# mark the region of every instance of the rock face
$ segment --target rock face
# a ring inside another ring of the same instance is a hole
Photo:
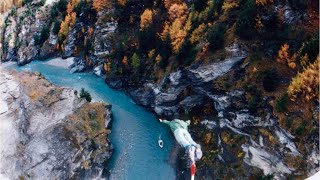
[[[201,140],[204,153],[204,157],[197,165],[197,173],[201,178],[210,179],[221,174],[222,171],[226,173],[237,174],[238,172],[230,165],[237,163],[244,168],[248,170],[244,175],[236,175],[236,176],[249,178],[256,169],[260,169],[260,173],[266,175],[273,174],[274,178],[279,179],[286,179],[290,174],[299,173],[299,169],[290,163],[290,159],[298,159],[306,155],[299,151],[294,142],[295,137],[280,127],[277,119],[273,114],[272,109],[268,104],[270,100],[267,96],[261,99],[263,105],[260,108],[260,114],[251,110],[247,103],[245,92],[241,90],[223,91],[217,91],[213,85],[219,78],[228,74],[233,74],[231,79],[237,79],[246,66],[244,62],[246,55],[240,48],[235,45],[225,49],[232,54],[224,60],[207,65],[202,65],[179,70],[169,74],[158,84],[154,83],[145,83],[142,87],[134,89],[128,89],[129,93],[137,103],[146,107],[154,111],[158,116],[170,119],[177,118],[190,118],[193,123],[191,125],[191,133],[197,143]],[[310,152],[319,152],[317,138],[313,138],[309,155],[313,154]],[[184,179],[185,176],[180,174],[188,173],[186,166],[182,164],[178,170],[179,178]],[[319,163],[315,161],[308,161],[307,167],[315,167]],[[212,149],[216,149],[214,153],[216,158],[212,159]],[[303,170],[308,171],[311,176],[314,170]],[[200,115],[201,119],[191,119]]]
[[[78,58],[71,70],[73,72],[79,72],[101,66],[106,60],[112,50],[113,36],[117,27],[117,23],[113,18],[105,19],[113,13],[113,9],[101,11],[97,14],[97,18],[90,19],[86,16],[93,16],[83,13],[79,14],[74,26],[70,27],[67,35],[62,45],[59,41],[58,35],[55,29],[56,23],[64,20],[63,11],[58,15],[53,17],[54,12],[55,1],[51,1],[42,6],[41,0],[34,0],[17,9],[13,8],[11,11],[1,15],[0,24],[0,61],[16,61],[20,65],[24,65],[34,60],[39,60],[62,56],[63,58],[76,57]],[[36,37],[43,38],[40,43],[35,41]],[[96,72],[101,75],[103,72],[101,67]],[[87,5],[87,10],[92,9]],[[44,34],[48,33],[48,37]],[[86,51],[84,55],[83,51]]]
[[[245,52],[239,53],[240,49],[235,52],[232,52],[232,55],[224,60],[207,65],[202,65],[195,67],[191,67],[171,73],[162,80],[160,84],[145,83],[142,88],[131,90],[129,90],[129,93],[138,104],[149,107],[161,116],[178,117],[182,113],[190,113],[193,108],[200,107],[209,99],[213,99],[207,93],[212,87],[209,85],[218,78],[226,74],[239,64],[242,63],[246,56]]]
[[[17,61],[19,65],[23,65],[33,60],[42,58],[43,59],[48,58],[53,56],[55,51],[55,42],[57,38],[57,35],[50,33],[50,38],[43,43],[43,45],[37,45],[34,40],[34,36],[40,36],[41,30],[47,26],[49,19],[50,15],[49,6],[39,6],[40,1],[36,0],[26,6],[17,9],[13,9],[9,12],[3,15],[4,21],[0,26],[1,32],[0,41],[3,45],[0,51],[0,57],[1,61]]]
[[[55,87],[38,74],[8,72],[1,70],[0,79],[0,122],[0,179],[43,179],[43,177],[50,179],[90,179],[101,177],[104,169],[104,163],[110,158],[113,148],[106,136],[111,132],[106,128],[110,126],[111,116],[111,106],[101,103],[88,103],[83,99],[78,98],[75,91],[71,89]]]

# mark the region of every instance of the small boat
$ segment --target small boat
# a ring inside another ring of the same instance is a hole
[[[164,148],[163,147],[164,144],[162,139],[161,138],[161,134],[159,137],[158,144],[160,148]]]

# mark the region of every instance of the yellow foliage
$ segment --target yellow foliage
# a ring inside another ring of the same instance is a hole
[[[155,59],[156,63],[159,63],[162,59],[161,55],[159,54],[158,54]]]
[[[233,9],[238,7],[239,6],[238,2],[230,1],[232,2],[229,1],[227,1],[223,3],[222,10],[225,12],[227,12]]]
[[[65,38],[67,36],[69,28],[68,24],[64,21],[62,23],[61,21],[60,29],[58,34],[60,38],[64,36]]]
[[[103,65],[105,72],[109,72],[111,69],[111,62],[107,61],[108,62],[104,63],[104,67]]]
[[[69,27],[73,27],[75,25],[76,19],[76,14],[77,13],[73,12],[72,11],[71,16]]]
[[[166,38],[170,30],[170,27],[169,22],[166,21],[164,24],[162,32],[158,34],[158,35],[163,42]]]
[[[302,58],[300,60],[300,64],[304,67],[306,67],[309,62],[309,57],[307,53],[306,52],[304,56],[302,56]]]
[[[277,62],[284,64],[287,64],[291,69],[295,69],[296,67],[296,63],[295,63],[297,59],[297,55],[295,52],[294,54],[290,59],[289,50],[289,46],[288,44],[284,44],[280,49],[278,52],[278,55]]]
[[[60,38],[64,36],[65,38],[68,34],[69,30],[69,28],[74,26],[76,21],[76,13],[74,12],[70,13],[72,14],[67,14],[64,21],[61,23],[60,28],[58,35]]]
[[[93,4],[92,4],[94,9],[98,12],[104,9],[107,9],[112,7],[112,4],[111,0],[93,0]]]
[[[180,19],[176,19],[173,23],[171,27],[169,32],[171,39],[171,43],[173,51],[173,52],[177,53],[180,49],[181,48],[185,38],[187,34],[187,32],[183,29],[182,28],[182,24]]]
[[[206,25],[203,23],[199,25],[191,34],[190,41],[192,44],[196,43],[201,39],[204,34],[204,29],[205,31]]]
[[[142,13],[140,21],[140,30],[142,30],[149,27],[152,23],[153,19],[152,18],[153,14],[151,10],[149,9],[144,9],[146,10]]]
[[[294,101],[299,97],[297,96],[302,96],[305,100],[309,101],[315,98],[319,98],[319,64],[320,60],[318,56],[314,63],[309,65],[307,68],[305,68],[303,72],[298,74],[295,78],[293,78],[288,88],[288,94],[291,100]]]
[[[148,54],[148,58],[150,59],[154,56],[155,50],[156,49],[153,49],[149,51]]]

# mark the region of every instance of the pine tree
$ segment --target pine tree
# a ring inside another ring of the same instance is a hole
[[[134,69],[138,69],[140,66],[140,60],[137,54],[135,53],[134,53],[131,58],[131,64]]]

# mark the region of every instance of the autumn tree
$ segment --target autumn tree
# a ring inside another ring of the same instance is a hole
[[[111,0],[93,0],[93,4],[92,4],[94,9],[98,12],[99,12],[104,9],[110,8],[112,7],[112,3]]]
[[[184,22],[186,19],[188,15],[188,8],[186,4],[184,3],[180,4],[174,4],[169,8],[168,13],[170,22],[174,22],[175,20],[175,19],[179,18],[181,22]]]
[[[284,64],[287,64],[291,69],[295,69],[296,67],[296,63],[295,63],[297,59],[297,55],[295,52],[292,57],[290,57],[289,50],[289,45],[287,43],[283,45],[278,52],[277,62]]]
[[[140,30],[142,30],[149,27],[152,24],[153,18],[152,19],[153,14],[151,10],[149,9],[144,9],[146,10],[142,13],[140,21]]]
[[[293,78],[288,88],[288,94],[291,100],[294,101],[300,96],[306,100],[309,101],[315,98],[319,98],[319,66],[320,61],[319,54],[318,56],[314,63],[309,65],[307,68],[305,68],[303,72],[298,74],[295,78]]]
[[[203,23],[199,25],[191,34],[190,41],[192,44],[196,43],[200,40],[204,33],[204,31],[206,27],[207,26]]]
[[[238,7],[239,6],[238,2],[230,1],[226,1],[223,3],[222,10],[226,13],[233,9]]]
[[[182,45],[184,41],[185,36],[186,38],[187,32],[183,29],[182,28],[182,24],[180,19],[176,19],[173,23],[170,29],[169,33],[171,38],[171,42],[172,48],[175,53],[178,52]]]
[[[288,50],[289,50],[289,46],[287,43],[282,46],[281,47],[279,51],[278,50],[278,55],[277,62],[284,64],[286,64],[288,59],[290,58]]]
[[[63,22],[61,22],[60,29],[58,35],[60,43],[61,44],[67,36],[69,32],[69,29],[73,27],[75,25],[76,21],[76,14],[77,13],[73,12],[74,7],[75,7],[79,4],[79,0],[73,0],[69,2],[67,6],[67,14]]]
[[[168,12],[169,16],[169,21],[165,21],[162,32],[158,34],[162,41],[166,41],[166,40],[168,36],[170,37],[172,49],[174,53],[177,53],[181,48],[185,40],[186,35],[187,37],[187,32],[190,30],[191,26],[191,19],[192,15],[188,14],[188,9],[186,4],[185,3],[182,3],[178,4],[173,4],[170,8]]]
[[[118,0],[118,4],[121,6],[125,6],[126,4],[126,0]]]
[[[163,0],[163,3],[166,9],[168,9],[174,4],[178,4],[182,2],[181,0]]]
[[[13,7],[16,6],[14,7],[19,7],[23,5],[24,0],[1,0],[0,3],[0,13],[3,13],[9,10]]]
[[[264,6],[268,4],[272,4],[273,2],[273,0],[257,0],[255,1],[257,5]]]
[[[127,56],[124,56],[122,60],[122,64],[126,67],[128,66],[128,60]]]

